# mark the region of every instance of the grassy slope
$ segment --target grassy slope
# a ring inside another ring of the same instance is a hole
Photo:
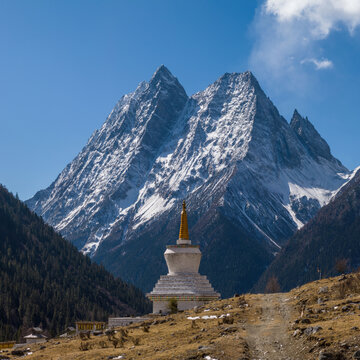
[[[339,359],[349,359],[359,346],[360,338],[359,322],[360,310],[360,274],[351,274],[344,277],[331,278],[310,283],[286,293],[270,295],[254,294],[217,301],[199,309],[164,317],[156,317],[147,323],[151,325],[148,333],[143,330],[143,324],[126,327],[127,336],[122,336],[120,327],[115,336],[124,340],[123,347],[115,349],[105,336],[93,337],[87,341],[91,349],[86,351],[80,351],[81,340],[77,337],[70,339],[55,339],[45,344],[45,349],[40,349],[40,345],[31,346],[33,353],[27,359],[55,359],[59,360],[82,359],[107,359],[111,356],[123,355],[127,359],[202,359],[206,356],[217,359],[249,359],[257,355],[259,350],[253,347],[254,337],[260,349],[267,339],[273,339],[272,329],[281,329],[284,333],[283,343],[269,343],[267,359],[279,359],[280,353],[293,359],[317,359],[321,350],[331,353]],[[227,324],[218,319],[209,320],[201,319],[195,321],[195,327],[187,317],[192,316],[220,315],[229,313],[234,322]],[[303,332],[306,328],[320,326],[320,330],[313,334],[307,335]],[[287,307],[288,317],[283,319],[279,310],[281,303]],[[261,329],[265,327],[264,338],[256,339],[259,327]],[[272,315],[267,318],[266,313],[270,304]],[[106,348],[101,348],[101,341],[103,341]],[[319,293],[320,289],[325,287],[325,292]],[[265,304],[271,298],[272,303]]]

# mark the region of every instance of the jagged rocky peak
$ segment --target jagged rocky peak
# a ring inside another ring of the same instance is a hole
[[[331,154],[330,148],[326,141],[324,140],[307,117],[303,118],[295,108],[293,116],[291,120],[290,125],[297,135],[299,139],[307,149],[312,157],[316,159],[320,157],[324,158],[328,160],[335,160]]]
[[[186,93],[183,87],[178,80],[169,70],[166,66],[162,65],[155,71],[149,83],[150,87],[163,88],[174,88],[178,89],[180,93],[178,95],[183,97],[187,97]]]
[[[247,71],[242,73],[225,73],[205,90],[212,90],[216,89],[219,94],[228,95],[232,92],[241,90],[243,93],[247,90],[253,92],[258,91],[264,94],[258,82],[255,77],[250,71]],[[200,92],[201,94],[205,92]]]
[[[150,82],[154,81],[156,82],[162,80],[162,81],[173,82],[177,80],[177,79],[170,71],[165,65],[160,65],[156,70],[153,75],[150,81]]]
[[[234,79],[241,79],[241,81],[254,83],[252,84],[255,85],[259,86],[257,79],[255,77],[251,71],[248,70],[244,72],[233,72],[231,73],[227,72],[222,75],[215,83],[218,82],[226,82],[230,81]]]

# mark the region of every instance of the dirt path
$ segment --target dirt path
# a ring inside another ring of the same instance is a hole
[[[250,348],[251,360],[303,360],[309,357],[308,349],[300,342],[294,340],[289,331],[292,309],[287,298],[288,294],[267,294],[260,297],[256,297],[251,305],[256,314],[245,326],[247,334],[247,342]]]

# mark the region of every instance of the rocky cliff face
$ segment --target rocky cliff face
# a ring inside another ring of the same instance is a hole
[[[189,211],[190,235],[194,243],[200,243],[204,255],[201,270],[206,271],[215,288],[225,295],[249,289],[289,236],[311,218],[317,211],[347,179],[349,171],[332,156],[328,146],[309,121],[295,112],[290,126],[264,93],[251,72],[226,74],[202,91],[188,98],[179,81],[162,65],[149,81],[141,83],[135,91],[120,100],[101,128],[95,132],[81,152],[46,190],[40,191],[26,203],[80,249],[92,256],[112,271],[148,291],[165,268],[162,253],[166,243],[174,242],[177,237],[182,199],[186,199]],[[226,285],[221,280],[225,275],[229,280]]]

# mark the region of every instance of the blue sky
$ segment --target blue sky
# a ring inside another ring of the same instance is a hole
[[[23,199],[30,198],[36,191],[48,186],[81,149],[94,130],[100,127],[116,102],[122,95],[135,89],[140,81],[149,79],[159,64],[165,64],[183,85],[189,95],[206,87],[224,73],[251,70],[284,117],[289,121],[295,107],[312,122],[331,147],[333,154],[352,170],[360,164],[360,123],[358,106],[360,102],[360,5],[358,0],[347,0],[343,6],[334,0],[319,0],[314,8],[312,0],[248,0],[220,1],[166,0],[78,1],[1,0],[0,6],[0,182]]]

